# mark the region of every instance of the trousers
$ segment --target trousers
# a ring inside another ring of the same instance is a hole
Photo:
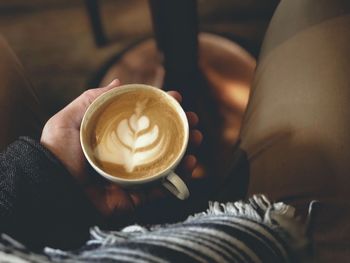
[[[350,78],[350,2],[346,0],[282,0],[276,10],[266,33],[259,59],[252,89],[240,135],[240,150],[245,153],[249,167],[246,173],[248,180],[247,194],[264,193],[274,200],[279,200],[294,205],[304,214],[311,200],[317,200],[310,227],[310,233],[317,262],[349,262],[350,256]]]

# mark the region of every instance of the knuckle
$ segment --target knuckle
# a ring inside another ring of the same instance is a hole
[[[88,89],[90,90],[86,90],[83,94],[83,97],[86,99],[89,104],[91,104],[94,100],[96,96],[96,91],[92,89]]]

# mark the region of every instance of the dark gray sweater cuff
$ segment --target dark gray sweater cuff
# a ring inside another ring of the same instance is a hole
[[[47,149],[37,142],[27,137],[22,137],[10,145],[0,156],[0,232],[5,232],[33,248],[39,248],[43,246],[49,246],[67,248],[78,246],[88,237],[88,229],[92,224],[96,224],[97,214],[79,187],[61,163]]]

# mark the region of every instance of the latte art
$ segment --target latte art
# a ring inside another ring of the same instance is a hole
[[[122,165],[125,169],[129,173],[134,171],[135,167],[151,163],[160,158],[165,148],[164,139],[160,132],[159,126],[155,124],[150,128],[150,120],[148,116],[143,115],[144,109],[147,102],[146,101],[136,103],[134,114],[128,119],[123,119],[119,122],[119,115],[115,116],[116,121],[111,120],[111,123],[116,124],[116,127],[112,127],[103,134],[103,137],[98,139],[103,143],[98,144],[95,150],[95,155],[100,161],[109,162]]]
[[[184,126],[175,108],[164,95],[152,92],[139,90],[137,91],[131,91],[114,98],[112,102],[106,105],[95,117],[95,125],[91,132],[91,141],[92,149],[96,164],[103,170],[112,175],[123,178],[131,179],[147,177],[154,175],[168,168],[178,157],[182,150],[184,142]]]

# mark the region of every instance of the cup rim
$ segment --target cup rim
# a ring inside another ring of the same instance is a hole
[[[186,114],[178,101],[166,92],[158,88],[149,85],[134,83],[136,84],[130,84],[122,85],[114,89],[112,89],[102,94],[95,99],[89,106],[84,114],[81,124],[80,129],[80,143],[85,157],[89,163],[100,175],[113,182],[122,184],[126,186],[131,185],[141,184],[151,182],[161,178],[167,175],[174,170],[181,160],[185,154],[188,143],[189,137],[189,125]],[[109,102],[114,97],[127,92],[131,90],[137,89],[138,88],[147,89],[157,93],[165,96],[175,108],[181,119],[183,123],[184,133],[184,141],[180,153],[169,166],[168,168],[164,169],[153,175],[144,178],[132,179],[123,178],[111,175],[99,167],[98,167],[90,156],[88,152],[89,147],[87,142],[83,133],[83,127],[87,125],[87,119],[94,114],[99,107],[96,107],[96,105],[107,97],[106,101],[102,104]]]

